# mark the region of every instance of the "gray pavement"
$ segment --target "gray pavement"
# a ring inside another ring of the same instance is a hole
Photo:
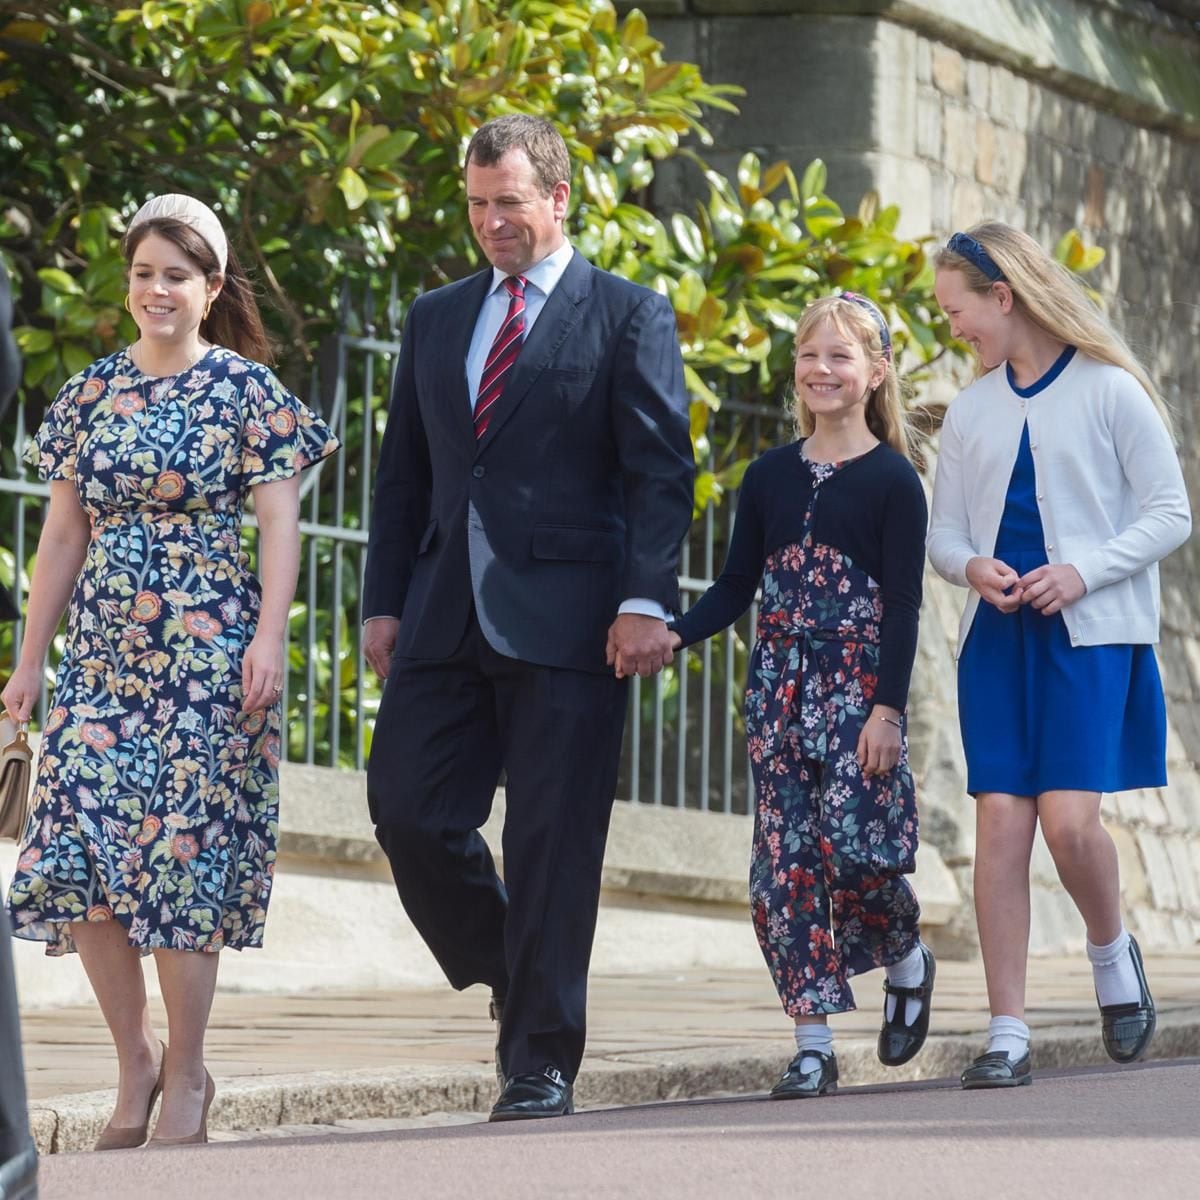
[[[187,1200],[271,1199],[417,1197],[535,1200],[567,1197],[713,1200],[770,1195],[937,1200],[1035,1196],[1042,1200],[1153,1200],[1196,1196],[1200,1162],[1196,1096],[1200,1093],[1200,1059],[1114,1068],[1040,1072],[1033,1085],[1010,1092],[962,1092],[949,1081],[851,1088],[821,1100],[778,1103],[760,1097],[671,1103],[596,1111],[551,1121],[296,1139],[147,1152],[55,1156],[43,1165],[42,1200],[159,1200],[165,1195]]]
[[[486,991],[434,988],[365,993],[318,992],[288,996],[219,994],[208,1042],[209,1062],[219,1088],[210,1123],[215,1140],[316,1132],[345,1133],[479,1122],[496,1096]],[[764,971],[701,971],[595,977],[592,982],[589,1049],[576,1093],[583,1108],[764,1091],[792,1054],[790,1027]],[[99,1013],[90,1007],[27,1013],[23,1030],[36,1136],[43,1153],[77,1151],[91,1146],[112,1108],[115,1061]],[[988,1014],[980,964],[943,961],[939,967],[930,1040],[920,1055],[903,1069],[886,1070],[875,1059],[874,1042],[879,1023],[881,973],[854,981],[860,1010],[833,1020],[843,1081],[848,1085],[952,1078],[981,1048]],[[1028,1017],[1038,1069],[1105,1064],[1088,965],[1081,954],[1072,959],[1031,960]],[[1200,1056],[1200,953],[1147,954],[1147,969],[1159,1006],[1161,1027],[1151,1050],[1156,1057]]]

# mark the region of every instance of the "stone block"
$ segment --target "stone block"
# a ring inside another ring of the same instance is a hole
[[[1122,903],[1127,910],[1150,902],[1150,892],[1141,856],[1133,833],[1125,827],[1107,820],[1104,825],[1115,843],[1118,856]]]
[[[1172,920],[1170,915],[1150,907],[1141,907],[1126,915],[1126,923],[1131,932],[1136,936],[1143,950],[1153,948],[1162,949],[1175,947],[1175,938]]]
[[[975,183],[957,179],[954,184],[952,202],[952,225],[957,229],[964,229],[976,223],[988,215],[986,200],[982,189]]]
[[[1027,144],[1027,137],[1021,130],[998,128],[995,133],[996,141],[995,153],[996,157],[995,177],[998,185],[1014,196],[1021,194],[1026,166]]]
[[[1117,809],[1122,821],[1136,825],[1163,826],[1167,823],[1165,808],[1156,790],[1142,789],[1116,793]]]
[[[928,84],[932,82],[932,43],[926,38],[917,36],[915,48],[915,74],[918,84]]]
[[[930,171],[931,189],[930,211],[931,215],[930,231],[939,235],[953,232],[953,206],[952,202],[954,179],[950,172],[941,167],[933,166]]]
[[[946,104],[943,110],[943,164],[954,176],[974,178],[975,154],[976,116],[960,105]]]
[[[966,71],[963,56],[956,51],[941,43],[934,43],[932,48],[931,67],[931,75],[934,85],[942,92],[953,97],[964,97],[966,93]]]
[[[996,128],[987,118],[980,118],[976,121],[975,140],[975,169],[974,174],[977,181],[984,185],[993,186],[997,183],[996,160]]]
[[[967,99],[974,108],[985,113],[989,111],[990,78],[991,70],[988,64],[977,59],[967,59],[965,65]]]
[[[915,148],[917,155],[939,165],[942,160],[942,146],[943,124],[942,103],[936,92],[923,88],[916,99],[916,115]]]
[[[1180,897],[1174,874],[1172,863],[1161,835],[1148,829],[1141,829],[1136,832],[1137,843],[1145,867],[1146,875],[1155,908],[1161,911],[1177,911],[1180,907]]]
[[[1180,900],[1180,907],[1190,915],[1200,916],[1200,879],[1194,869],[1194,863],[1190,852],[1189,839],[1181,834],[1168,834],[1163,839],[1165,851],[1171,867]]]
[[[1068,950],[1077,951],[1084,941],[1085,933],[1083,922],[1068,893],[1059,885],[1052,887],[1036,885],[1031,888],[1031,918],[1030,947],[1031,953],[1053,953]]]
[[[1059,885],[1059,877],[1053,858],[1045,841],[1039,826],[1034,839],[1031,857],[1030,870],[1030,879],[1038,885],[1051,889]]]
[[[1126,122],[1119,118],[1105,113],[1098,115],[1094,137],[1090,145],[1093,154],[1109,165],[1126,169],[1128,164],[1128,148],[1132,129]]]

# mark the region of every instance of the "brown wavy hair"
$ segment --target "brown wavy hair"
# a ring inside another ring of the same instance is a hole
[[[121,247],[127,268],[131,266],[136,249],[148,234],[153,233],[172,242],[192,260],[210,284],[217,279],[223,279],[222,288],[200,326],[200,334],[210,342],[226,347],[248,359],[268,365],[275,360],[276,347],[264,328],[252,285],[232,246],[228,248],[226,269],[223,274],[215,253],[205,238],[190,225],[176,219],[155,218],[139,223],[126,234]]]

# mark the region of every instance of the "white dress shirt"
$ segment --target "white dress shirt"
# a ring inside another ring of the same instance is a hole
[[[1074,565],[1087,590],[1084,596],[1061,611],[1073,645],[1157,643],[1159,633],[1160,600],[1157,562],[1187,540],[1191,527],[1190,506],[1178,458],[1166,427],[1146,392],[1130,373],[1077,352],[1060,375],[1041,391],[1023,398],[1010,387],[1003,365],[966,388],[949,407],[941,433],[927,546],[932,565],[948,581],[967,587],[966,566],[973,556],[992,557],[1024,424],[1028,423],[1036,480],[1036,495],[1049,563]],[[981,597],[971,590],[960,624],[959,654],[964,644]]]

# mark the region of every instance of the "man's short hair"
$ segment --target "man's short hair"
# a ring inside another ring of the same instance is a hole
[[[548,196],[558,182],[570,182],[570,160],[565,141],[553,124],[546,120],[528,115],[515,114],[498,118],[481,126],[470,140],[466,154],[466,166],[473,162],[480,166],[490,167],[497,165],[504,155],[514,149],[522,150],[531,162],[541,195]]]

